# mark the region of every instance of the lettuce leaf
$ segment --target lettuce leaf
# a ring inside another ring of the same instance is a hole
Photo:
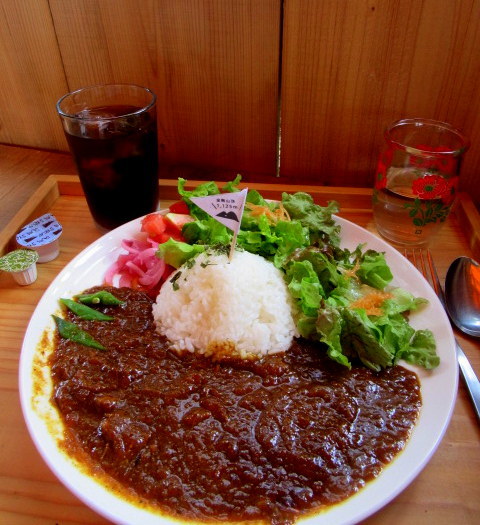
[[[425,367],[433,367],[438,361],[435,351],[435,341],[424,334],[420,337],[409,323],[406,314],[419,309],[428,303],[425,299],[416,297],[409,292],[400,288],[389,289],[381,305],[380,314],[368,315],[364,308],[351,308],[353,302],[369,295],[377,289],[383,290],[392,278],[390,269],[387,265],[384,254],[370,250],[364,253],[357,249],[353,252],[345,251],[337,261],[334,254],[314,247],[297,250],[285,268],[285,278],[290,292],[298,307],[297,327],[302,336],[325,343],[327,355],[344,366],[350,367],[353,361],[359,361],[369,368],[377,371],[395,364],[401,359]]]
[[[322,207],[314,203],[313,198],[308,193],[300,192],[293,194],[282,193],[282,203],[289,214],[292,220],[298,220],[304,226],[308,228],[311,236],[311,244],[324,243],[329,243],[335,246],[339,246],[340,242],[340,227],[335,221],[332,215],[338,211],[338,204],[333,201],[328,203],[327,207]]]
[[[237,187],[240,183],[242,178],[240,174],[237,174],[237,175],[233,181],[229,182],[226,183],[222,188],[222,192],[227,193],[232,193],[240,191],[241,190]]]
[[[338,363],[351,369],[351,364],[347,356],[345,355],[342,340],[345,322],[341,313],[338,309],[326,303],[320,308],[316,322],[316,328],[318,336],[318,340],[327,346],[327,355]]]
[[[231,193],[239,191],[238,185],[241,181],[241,176],[237,174],[237,177],[232,181],[225,184],[221,190],[219,188],[215,182],[211,181],[200,184],[192,190],[186,190],[185,186],[187,182],[184,178],[179,178],[177,186],[179,194],[189,207],[191,215],[199,220],[203,220],[210,217],[206,212],[202,210],[191,201],[191,197],[203,197],[213,195],[217,195],[223,192],[229,192]]]
[[[382,368],[392,366],[394,357],[390,351],[382,343],[382,335],[380,330],[370,318],[366,314],[364,310],[352,310],[343,306],[341,313],[345,325],[341,335],[343,351],[348,355],[356,357],[366,366],[374,370],[378,371]]]
[[[382,307],[386,315],[393,315],[397,313],[410,312],[415,311],[428,304],[427,299],[416,297],[411,293],[401,288],[395,288],[389,291],[393,298],[386,299]]]
[[[289,270],[286,275],[288,288],[293,298],[297,300],[297,304],[302,312],[308,316],[316,316],[320,306],[322,298],[325,297],[325,293],[321,285],[317,274],[314,270],[312,264],[308,261],[295,261],[289,266]]]
[[[186,223],[182,229],[182,234],[188,244],[193,244],[212,245],[223,244],[227,244],[231,241],[232,235],[231,231],[222,224],[207,214],[205,218],[196,220],[197,221]]]
[[[343,288],[348,286],[348,282],[339,270],[337,260],[336,262],[331,253],[325,252],[318,248],[309,246],[309,247],[297,251],[291,260],[297,261],[308,261],[311,265],[317,275],[320,282],[325,292],[325,297],[329,296],[333,291],[339,288]],[[287,276],[290,270],[288,261],[285,270],[286,268]]]
[[[440,359],[436,353],[436,346],[433,334],[430,330],[426,329],[415,332],[409,346],[402,350],[397,356],[397,360],[402,359],[412,364],[421,366],[427,369],[432,369],[436,367],[440,364]]]
[[[373,250],[367,250],[360,259],[360,266],[356,273],[361,280],[363,282],[375,288],[382,290],[392,281],[393,277],[390,269],[386,262],[384,254]]]
[[[157,257],[161,258],[168,264],[177,269],[187,261],[205,250],[204,246],[197,244],[192,245],[187,243],[177,241],[171,238],[164,243],[160,244],[156,253]]]

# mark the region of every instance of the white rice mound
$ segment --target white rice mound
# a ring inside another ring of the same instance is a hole
[[[270,262],[260,256],[243,251],[235,251],[231,263],[225,254],[202,253],[178,270],[179,276],[175,275],[164,283],[152,308],[157,330],[169,340],[173,349],[179,351],[186,350],[208,355],[239,355],[243,358],[287,351],[297,333],[292,312],[292,301],[281,272]]]

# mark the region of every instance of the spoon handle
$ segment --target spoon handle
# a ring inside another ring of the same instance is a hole
[[[456,344],[457,358],[461,373],[471,398],[478,419],[480,420],[480,383],[471,365],[457,341]]]

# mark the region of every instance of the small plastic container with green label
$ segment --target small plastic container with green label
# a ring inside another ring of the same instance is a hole
[[[0,257],[0,270],[4,271],[11,274],[17,283],[23,286],[33,283],[37,278],[37,269],[36,264],[38,260],[39,256],[36,251],[27,249],[18,249]]]

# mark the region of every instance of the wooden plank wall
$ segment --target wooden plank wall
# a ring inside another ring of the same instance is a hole
[[[372,177],[375,161],[382,144],[382,133],[387,125],[400,118],[422,117],[446,121],[463,130],[471,139],[473,145],[465,158],[462,183],[480,199],[477,169],[480,165],[480,83],[480,2],[476,0],[286,0],[285,10],[282,98],[282,174],[289,178],[298,174],[308,181],[329,185],[340,179],[343,185],[355,186],[368,184]]]
[[[164,177],[227,178],[240,171],[246,180],[269,181],[277,174],[280,181],[338,186],[371,187],[376,158],[382,143],[382,130],[392,121],[406,116],[443,119],[462,129],[473,140],[462,170],[462,187],[480,204],[480,186],[476,178],[480,159],[480,130],[478,74],[480,67],[480,0],[141,0],[1,0],[0,11],[0,139],[2,143],[65,151],[67,147],[55,110],[55,101],[66,92],[92,83],[131,82],[150,86],[158,95],[159,137]],[[281,117],[281,150],[278,146],[279,113]]]

